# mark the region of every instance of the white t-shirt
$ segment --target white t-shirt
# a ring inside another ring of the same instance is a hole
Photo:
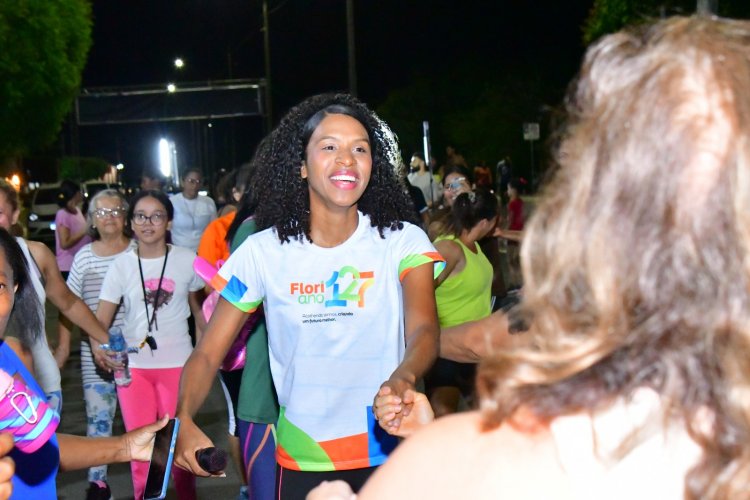
[[[214,202],[210,197],[200,195],[191,200],[184,198],[183,193],[179,193],[170,197],[174,210],[174,215],[171,230],[172,242],[177,246],[193,249],[194,253],[197,249],[204,230],[211,221],[217,218],[217,210]]]
[[[277,430],[277,460],[283,467],[308,471],[326,471],[369,467],[381,464],[396,444],[396,440],[382,432],[373,417],[371,405],[380,385],[389,378],[403,358],[405,347],[401,279],[416,266],[442,260],[421,229],[406,222],[402,231],[385,231],[385,240],[371,224],[369,217],[360,213],[358,227],[349,239],[335,248],[322,248],[303,240],[281,244],[274,229],[269,229],[252,235],[233,253],[212,282],[226,299],[242,310],[251,311],[264,301],[269,340],[270,365],[281,409]],[[443,266],[436,265],[435,273],[439,273]]]
[[[130,366],[136,368],[173,368],[183,366],[192,350],[187,321],[190,314],[188,299],[189,292],[203,289],[204,283],[195,273],[192,266],[195,254],[187,249],[170,245],[155,321],[151,334],[157,342],[157,349],[152,351],[146,344],[138,353],[129,354]],[[117,257],[108,270],[101,288],[100,299],[116,304],[122,299],[125,316],[123,332],[128,346],[139,346],[148,334],[148,323],[142,284],[139,269],[139,260],[135,250],[130,250]],[[165,257],[140,259],[148,303],[148,318],[152,317],[155,297]]]
[[[429,172],[420,172],[419,171],[409,173],[407,177],[412,185],[419,188],[422,192],[428,205],[434,203],[437,207],[443,194],[443,187],[440,181],[433,177],[431,183],[431,177]]]

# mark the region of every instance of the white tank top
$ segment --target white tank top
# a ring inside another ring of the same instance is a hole
[[[46,394],[61,390],[61,376],[60,371],[49,347],[46,334],[44,330],[46,292],[42,283],[40,270],[31,256],[27,243],[23,238],[17,237],[16,239],[25,256],[32,284],[39,298],[42,308],[41,312],[42,318],[41,324],[43,329],[37,337],[37,339],[31,347],[31,351],[34,365],[35,378]]]

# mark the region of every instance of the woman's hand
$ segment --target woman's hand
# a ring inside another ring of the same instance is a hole
[[[111,373],[116,369],[123,368],[124,364],[113,360],[114,351],[107,350],[102,348],[102,344],[90,336],[89,338],[91,349],[95,364],[104,370]]]
[[[124,443],[124,448],[129,460],[144,461],[150,461],[153,450],[155,433],[159,430],[166,426],[169,420],[169,415],[165,415],[161,420],[153,423],[133,430],[121,436]]]
[[[310,491],[306,496],[306,500],[355,500],[357,496],[353,492],[349,484],[342,480],[336,480],[334,481],[324,481],[319,485]]]
[[[378,392],[373,405],[373,412],[381,427],[389,434],[404,438],[409,436],[434,420],[434,413],[428,399],[424,394],[411,390],[407,390],[403,398],[397,396],[389,386],[385,385]],[[410,412],[403,412],[408,407]]]
[[[206,471],[198,464],[195,455],[198,450],[213,447],[213,443],[190,418],[180,418],[180,428],[175,449],[174,464],[181,468],[190,472],[197,476],[208,477],[213,475]],[[214,476],[223,477],[224,473],[214,474]]]

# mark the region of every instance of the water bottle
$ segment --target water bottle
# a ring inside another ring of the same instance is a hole
[[[49,407],[43,397],[39,397],[20,377],[16,378],[4,371],[0,370],[0,432],[7,432],[13,435],[15,446],[24,453],[32,453],[42,447],[54,433],[59,424],[59,416],[56,411]]]
[[[124,337],[120,328],[115,326],[109,329],[109,348],[113,353],[112,360],[122,364],[123,366],[114,370],[114,379],[117,386],[128,386],[132,380],[128,364],[128,349]]]

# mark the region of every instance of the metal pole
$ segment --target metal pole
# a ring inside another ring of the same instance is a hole
[[[272,103],[271,80],[270,44],[268,12],[268,5],[267,0],[263,0],[262,6],[263,20],[264,44],[264,54],[265,76],[266,83],[265,87],[266,121],[266,127],[268,133],[272,130],[273,122]]]
[[[530,157],[531,163],[531,178],[530,182],[532,191],[533,190],[535,190],[535,179],[534,181],[535,176],[534,155],[534,140],[530,140],[530,147],[531,159]]]
[[[434,174],[431,163],[430,135],[429,126],[429,122],[425,120],[423,123],[423,143],[424,155],[427,168],[428,168],[430,184],[430,209],[434,208],[435,203],[433,185],[434,179],[433,174]]]
[[[357,96],[356,64],[355,43],[354,21],[353,0],[347,0],[346,3],[347,31],[348,53],[348,68],[349,90],[352,96]]]
[[[713,15],[717,14],[718,10],[718,0],[697,0],[696,11],[698,14],[705,15]]]

